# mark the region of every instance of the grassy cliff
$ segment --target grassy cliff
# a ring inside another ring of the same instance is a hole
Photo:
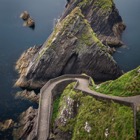
[[[60,97],[55,100],[54,105],[53,118],[52,122],[53,126],[57,125],[57,129],[59,129],[59,132],[68,134],[70,135],[70,139],[75,140],[101,140],[105,139],[112,140],[134,140],[134,130],[133,121],[134,123],[133,116],[133,112],[132,108],[122,105],[117,103],[100,100],[96,100],[95,98],[91,97],[73,89],[75,83],[71,83],[73,84],[68,85],[63,92]],[[140,94],[140,67],[133,70],[126,73],[119,78],[115,80],[108,81],[97,85],[93,82],[92,89],[102,93],[107,94],[118,96],[132,96]],[[140,106],[137,109],[137,130],[139,134],[140,129],[140,125],[139,121],[140,115]],[[55,139],[55,134],[54,137]]]
[[[98,85],[93,84],[93,85],[92,89],[97,91],[98,92],[102,93],[107,94],[118,96],[129,96],[140,95],[140,66],[135,69],[131,71],[124,74],[124,75],[119,78],[115,80],[105,82]]]
[[[66,133],[70,133],[71,137],[72,140],[101,140],[105,139],[114,140],[134,140],[133,116],[133,112],[131,108],[112,102],[111,103],[104,101],[99,101],[92,97],[86,95],[81,92],[73,90],[73,84],[68,85],[62,94],[57,100],[54,105],[53,120],[54,127],[59,121],[58,129],[59,127],[60,131]],[[64,120],[66,121],[61,121]]]

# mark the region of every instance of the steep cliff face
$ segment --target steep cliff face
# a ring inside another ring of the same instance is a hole
[[[125,26],[120,15],[119,14],[118,10],[117,10],[113,1],[114,0],[89,0],[91,1],[85,0],[71,0],[71,1],[68,5],[60,20],[64,19],[74,8],[74,7],[79,6],[81,9],[82,13],[89,22],[92,28],[95,32],[100,40],[105,44],[107,44],[110,46],[119,46],[123,44],[120,37],[121,37],[121,34],[125,28]]]
[[[53,32],[46,42],[43,45],[34,56],[28,60],[30,60],[27,67],[24,67],[24,72],[22,72],[22,68],[18,67],[20,73],[20,77],[16,83],[16,85],[23,87],[39,88],[48,80],[55,77],[59,76],[63,74],[71,73],[75,74],[80,73],[85,73],[91,76],[96,80],[102,80],[113,79],[123,74],[110,54],[108,53],[107,48],[98,38],[97,35],[91,27],[90,23],[86,19],[81,10],[86,10],[82,8],[88,9],[88,6],[94,10],[98,7],[90,7],[90,6],[88,1],[84,1],[79,3],[77,7],[72,10],[64,19],[58,22]],[[23,61],[18,60],[20,61],[16,64],[20,66]],[[100,26],[96,30],[100,31]],[[83,7],[84,3],[87,7]],[[102,10],[102,6],[98,8]],[[93,6],[94,5],[94,1],[92,1]],[[26,59],[26,52],[24,55]],[[103,13],[97,13],[101,15]],[[104,32],[105,35],[105,29]]]
[[[38,111],[37,113],[37,109],[32,109],[34,108],[30,107],[28,109],[19,116],[19,122],[17,123],[17,127],[15,127],[15,129],[13,131],[13,139],[15,140],[19,140],[19,139],[23,140],[24,139],[29,140],[33,140],[36,136],[37,115]]]
[[[20,91],[16,93],[15,97],[16,99],[29,100],[29,101],[39,103],[39,100],[40,94],[36,94],[34,91],[30,91],[24,90],[22,91]]]
[[[12,128],[14,124],[14,121],[11,119],[7,120],[3,122],[0,122],[0,132],[3,132],[7,130]]]
[[[2,122],[0,122],[0,140],[6,140],[11,139],[11,135],[9,134],[11,134],[14,127],[14,121],[11,119],[7,119],[9,120],[6,120]]]

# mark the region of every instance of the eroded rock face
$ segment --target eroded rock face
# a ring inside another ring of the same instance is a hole
[[[108,52],[108,48],[103,44],[108,44],[112,45],[111,40],[112,38],[119,39],[120,36],[120,31],[117,30],[118,27],[117,24],[121,24],[121,17],[115,12],[117,17],[113,20],[108,21],[112,14],[113,10],[115,10],[114,5],[111,0],[111,7],[109,4],[109,10],[104,9],[97,1],[94,0],[85,2],[85,1],[80,2],[76,1],[72,1],[72,4],[68,6],[68,12],[66,11],[61,20],[57,24],[53,32],[49,38],[37,52],[31,53],[34,55],[30,56],[30,52],[27,51],[20,59],[17,64],[20,75],[20,77],[16,83],[16,85],[22,87],[35,88],[39,88],[43,86],[49,79],[65,74],[78,74],[85,73],[90,76],[97,80],[101,80],[101,81],[110,79],[114,79],[121,75],[123,71],[121,71],[112,57]],[[107,37],[110,41],[107,43]],[[25,62],[23,58],[29,61]],[[79,2],[76,5],[75,2]],[[106,28],[102,28],[103,25]],[[24,62],[26,66],[24,68]],[[114,33],[118,31],[119,33]],[[115,28],[113,31],[113,27]],[[110,13],[107,15],[105,14]]]
[[[15,140],[24,139],[29,140],[33,140],[36,136],[36,130],[37,126],[36,128],[37,122],[37,109],[33,109],[32,107],[29,107],[26,111],[21,114],[19,118],[19,123],[17,125],[17,129],[16,127],[13,131],[13,136]]]
[[[17,92],[15,98],[18,98],[31,101],[34,102],[39,103],[39,94],[37,94],[33,91],[29,91],[26,90],[22,91]]]
[[[23,11],[25,12],[21,13],[20,18],[21,18],[25,21],[23,25],[26,26],[33,28],[35,27],[35,23],[33,19],[31,18],[29,13],[27,11]]]
[[[30,16],[28,12],[26,11],[25,11],[21,13],[20,18],[24,19],[22,20],[27,20]]]
[[[37,53],[41,47],[42,46],[35,46],[30,48],[24,52],[23,53],[20,58],[16,63],[16,65],[15,69],[18,70],[18,73],[21,74],[25,75],[30,62],[31,62],[34,55],[37,54]]]
[[[30,68],[30,62],[34,61],[32,60],[36,54],[37,56],[39,51],[39,48],[40,50],[41,46],[35,46],[31,48],[30,48],[24,52],[23,53],[16,63],[16,67],[15,68],[18,72],[20,75],[19,79],[18,80],[18,85],[21,85],[19,86],[24,87],[25,84],[27,80],[26,80],[25,76],[28,69],[29,66]],[[17,84],[16,82],[15,86]],[[24,83],[24,85],[21,84]]]
[[[5,131],[13,127],[14,125],[14,121],[11,119],[5,121],[3,122],[4,123],[0,122],[0,131],[4,132]]]
[[[81,9],[82,13],[89,22],[92,28],[97,35],[100,40],[105,44],[107,44],[110,46],[120,46],[124,43],[121,40],[121,34],[125,28],[126,27],[122,20],[121,16],[119,14],[118,10],[117,10],[113,1],[114,0],[92,0],[88,1],[82,0],[71,0],[66,10],[63,14],[60,20],[62,20],[77,6],[79,6]]]
[[[7,120],[0,122],[0,140],[11,140],[11,138],[12,140],[11,135],[14,125],[14,121],[11,119],[7,119]]]

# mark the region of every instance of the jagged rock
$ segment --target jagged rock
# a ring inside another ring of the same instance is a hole
[[[21,13],[20,18],[21,18],[25,21],[23,25],[23,26],[27,26],[33,28],[35,27],[35,23],[33,19],[32,19],[27,11],[23,11],[25,12]]]
[[[104,44],[108,44],[110,46],[120,46],[124,43],[121,40],[121,34],[125,28],[126,27],[122,20],[121,16],[119,14],[118,10],[117,10],[113,1],[114,0],[92,0],[88,1],[80,0],[71,0],[71,1],[69,4],[69,5],[63,14],[60,20],[62,20],[77,6],[79,6],[81,8],[82,12],[85,17],[89,22],[93,30],[94,30],[98,37]]]
[[[65,98],[66,105],[62,107],[64,108],[61,109],[60,116],[57,120],[56,123],[57,127],[58,125],[65,126],[65,125],[67,122],[67,120],[72,118],[76,115],[74,114],[75,106],[76,106],[74,100],[72,98],[69,97]]]
[[[71,0],[67,0],[67,2],[65,6],[67,8]]]
[[[25,12],[21,13],[20,18],[24,19],[22,20],[27,20],[30,16],[28,12],[27,11],[23,11]]]
[[[24,23],[23,25],[26,26],[30,27],[34,27],[35,25],[35,23],[33,19],[32,18],[28,18]]]
[[[139,68],[137,72],[140,73],[140,69]]]
[[[39,51],[39,49],[42,47],[40,46],[35,46],[30,48],[22,54],[20,58],[16,63],[16,65],[15,69],[18,70],[19,74],[21,74],[21,76],[26,74],[26,72],[30,63],[31,62],[34,55],[36,54],[37,55]]]
[[[5,131],[13,127],[14,125],[14,121],[11,119],[5,121],[3,122],[4,123],[0,122],[0,131]]]
[[[17,123],[18,128],[16,128],[13,130],[13,134],[14,140],[24,139],[28,140],[32,140],[36,137],[36,133],[37,117],[37,109],[33,109],[32,107],[29,107],[27,110],[20,115],[18,125]]]
[[[19,70],[21,75],[19,79],[16,83],[17,86],[24,87],[37,88],[41,87],[50,79],[61,75],[70,73],[75,74],[80,73],[86,73],[92,77],[96,80],[102,80],[113,79],[121,75],[122,72],[117,65],[110,54],[108,53],[107,48],[97,37],[90,25],[81,12],[80,8],[76,7],[65,19],[60,22],[58,22],[53,32],[49,38],[32,58],[30,58],[28,65],[24,72],[21,67]],[[22,57],[26,56],[29,57],[26,53]],[[17,62],[21,64],[20,60]]]
[[[115,51],[116,53],[116,49],[113,47],[108,47],[108,53],[112,55]]]
[[[33,91],[29,91],[25,90],[23,91],[17,92],[15,96],[17,98],[19,98],[32,101],[33,102],[39,103],[39,95],[38,95]]]

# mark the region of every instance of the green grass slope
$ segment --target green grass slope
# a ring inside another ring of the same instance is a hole
[[[131,71],[126,73],[119,78],[115,80],[105,82],[98,85],[95,85],[93,81],[93,86],[91,88],[96,91],[101,93],[113,95],[118,96],[131,96],[140,95],[140,66],[135,69]]]
[[[71,108],[70,110],[75,110],[75,114],[72,118],[67,117],[65,118],[66,122],[64,126],[64,123],[63,125],[59,124],[58,128],[62,131],[67,132],[72,134],[72,140],[106,140],[104,139],[111,140],[134,140],[133,116],[133,112],[131,108],[113,102],[99,101],[92,97],[86,95],[81,92],[73,90],[73,84],[69,84],[62,94],[61,97],[58,98],[54,104],[53,119],[53,123],[60,118],[64,109],[69,110],[69,108]],[[68,106],[67,101],[68,98],[72,100],[74,104],[73,103],[72,107]],[[87,130],[86,128],[86,124],[88,125]],[[106,136],[107,132],[109,134]],[[76,110],[75,108],[76,105]]]

